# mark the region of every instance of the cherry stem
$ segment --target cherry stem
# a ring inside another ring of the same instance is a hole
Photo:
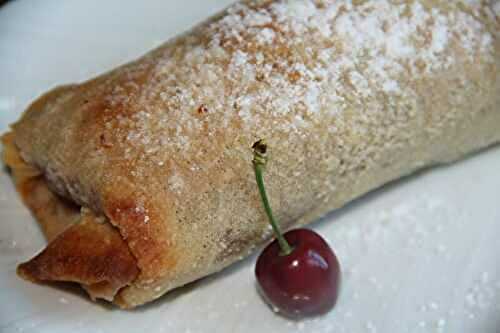
[[[283,235],[278,222],[275,220],[267,195],[264,184],[263,175],[263,170],[266,164],[267,160],[266,152],[267,150],[267,146],[262,140],[258,140],[252,147],[254,152],[253,164],[257,183],[260,195],[268,218],[281,249],[280,254],[284,256],[289,255],[293,250]]]

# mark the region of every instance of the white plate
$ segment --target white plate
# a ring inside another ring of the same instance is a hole
[[[462,162],[423,173],[378,190],[312,226],[327,237],[338,253],[344,271],[342,292],[337,308],[325,317],[306,322],[291,322],[274,315],[263,303],[256,293],[253,272],[255,256],[220,273],[196,283],[194,287],[174,293],[136,311],[123,311],[92,303],[80,294],[28,283],[15,277],[16,264],[30,257],[44,246],[44,240],[35,222],[16,194],[6,171],[0,171],[0,332],[7,332],[219,332],[281,332],[299,330],[306,332],[476,332],[491,333],[500,331],[500,265],[497,255],[500,251],[500,210],[497,197],[500,186],[500,149],[491,149]],[[0,131],[4,131],[10,122],[14,121],[33,98],[57,84],[80,81],[134,58],[227,5],[231,0],[69,1],[34,1],[16,0],[0,8]]]

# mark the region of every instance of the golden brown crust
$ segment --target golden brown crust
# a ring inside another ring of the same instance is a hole
[[[39,255],[18,267],[18,274],[24,278],[33,282],[62,281],[80,283],[93,299],[101,298],[111,301],[119,290],[133,281],[138,274],[137,264],[119,233],[109,225],[104,217],[96,217],[87,210],[81,211],[79,207],[52,192],[48,187],[45,177],[37,170],[23,161],[19,155],[18,149],[14,146],[14,134],[10,132],[2,136],[3,149],[3,159],[13,174],[17,189],[26,204],[31,210],[37,219],[49,244]]]
[[[136,277],[138,273],[137,265],[126,244],[117,231],[105,221],[99,222],[94,215],[88,213],[83,215],[81,220],[76,224],[70,227],[58,236],[39,254],[28,262],[18,265],[18,274],[31,281],[66,281],[80,283],[89,293],[94,298],[101,298],[112,301],[116,293],[122,288],[130,284]]]
[[[40,171],[24,162],[20,156],[18,150],[14,144],[14,136],[12,131],[3,135],[1,138],[3,145],[3,161],[9,168],[12,174],[17,190],[24,202],[30,209],[35,216],[47,240],[50,241],[79,219],[79,207],[57,195],[49,190],[46,180],[43,176]]]

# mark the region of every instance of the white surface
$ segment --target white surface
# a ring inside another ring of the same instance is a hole
[[[256,293],[253,272],[255,256],[220,273],[135,311],[123,311],[92,303],[80,294],[28,283],[15,277],[16,264],[30,257],[44,246],[44,240],[36,224],[19,200],[5,171],[0,171],[0,332],[245,332],[393,332],[500,332],[500,266],[497,256],[500,250],[500,209],[498,202],[500,149],[491,150],[454,165],[426,172],[383,188],[333,214],[313,227],[329,239],[339,256],[344,271],[342,293],[336,309],[325,317],[303,322],[291,322],[274,315],[263,303]],[[16,119],[31,100],[53,85],[83,80],[135,57],[228,4],[231,0],[83,1],[30,1],[18,0],[0,8],[0,133]]]

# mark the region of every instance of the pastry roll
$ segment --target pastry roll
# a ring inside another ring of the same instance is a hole
[[[252,166],[252,143],[265,138],[270,150],[265,182],[276,214],[285,228],[305,224],[371,190],[423,167],[449,162],[496,143],[500,138],[500,6],[494,1],[392,0],[298,0],[262,1],[239,1],[218,15],[133,62],[84,83],[55,88],[34,102],[4,138],[4,161],[10,167],[19,192],[44,229],[50,244],[39,254],[18,268],[19,275],[33,281],[69,281],[81,284],[92,298],[106,299],[125,309],[141,305],[185,284],[221,269],[244,257],[271,235],[255,182]]]

